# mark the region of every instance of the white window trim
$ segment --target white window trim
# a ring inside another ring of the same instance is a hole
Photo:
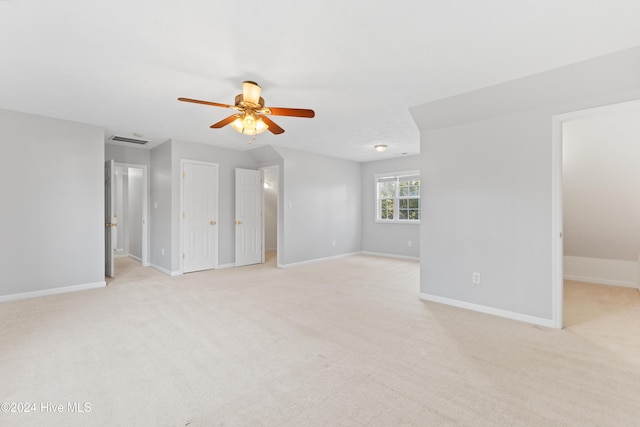
[[[379,204],[378,181],[380,178],[391,177],[418,176],[420,176],[420,170],[409,170],[411,171],[392,172],[375,174],[374,178],[375,198],[374,219],[375,223],[388,224],[411,224],[415,225],[421,223],[421,219],[417,220],[402,220],[397,217],[399,215],[393,215],[397,218],[391,220],[379,218]],[[394,199],[394,213],[399,213],[398,195],[396,195]],[[420,202],[420,218],[422,218],[422,202]],[[422,179],[420,182],[420,193],[422,193]]]

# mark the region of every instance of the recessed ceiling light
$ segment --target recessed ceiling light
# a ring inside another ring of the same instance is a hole
[[[387,149],[387,145],[381,144],[379,144],[374,146],[375,150],[379,152],[385,152]]]
[[[133,132],[133,134],[134,136],[139,138],[144,136],[143,135],[143,134],[135,132]]]

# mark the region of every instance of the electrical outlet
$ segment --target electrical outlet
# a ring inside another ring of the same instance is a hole
[[[475,284],[480,284],[481,282],[481,277],[480,273],[474,272],[472,275],[472,283]]]
[[[332,246],[336,246],[336,242],[334,239],[332,242]]]
[[[163,256],[165,255],[165,251],[163,247],[161,250],[162,257]]]
[[[412,242],[410,239],[408,242],[408,247],[412,247]]]

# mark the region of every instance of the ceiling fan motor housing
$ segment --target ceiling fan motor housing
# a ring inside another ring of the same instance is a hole
[[[238,94],[235,98],[235,106],[243,107],[247,107],[255,109],[263,108],[264,106],[264,100],[261,96],[259,99],[259,104],[254,104],[250,102],[246,102],[245,103],[243,94]]]

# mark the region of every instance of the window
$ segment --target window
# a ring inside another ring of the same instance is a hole
[[[394,174],[376,175],[377,209],[376,220],[382,222],[419,222],[420,218],[420,176],[418,171],[412,171]]]

